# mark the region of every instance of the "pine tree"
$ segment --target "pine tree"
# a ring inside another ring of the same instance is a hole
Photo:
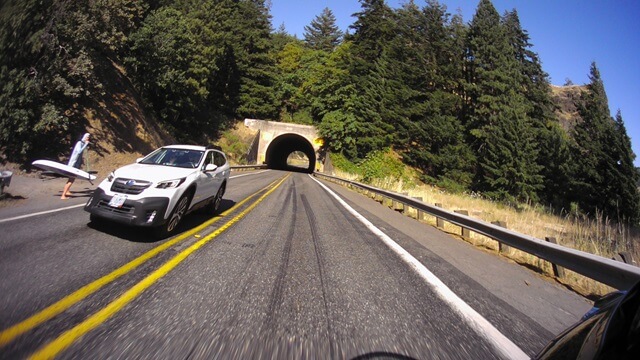
[[[278,28],[272,35],[272,50],[276,53],[282,50],[286,45],[291,43],[300,41],[296,36],[288,34],[285,27],[283,22]]]
[[[353,70],[358,70],[357,75],[362,75],[371,71],[375,66],[376,61],[381,57],[384,49],[388,43],[394,36],[394,23],[392,10],[386,5],[384,0],[359,0],[361,4],[361,11],[354,14],[356,21],[349,27],[355,31],[349,38],[354,44],[354,49],[359,61],[356,68]]]
[[[448,26],[448,15],[445,7],[434,1],[430,1],[425,8],[420,9],[412,2],[406,4],[400,9],[396,11],[397,33],[385,53],[387,77],[385,95],[382,108],[386,111],[385,116],[390,119],[394,119],[397,137],[394,141],[394,147],[403,153],[404,162],[421,170],[425,181],[457,190],[464,190],[470,185],[472,177],[469,167],[473,155],[464,142],[462,125],[459,119],[460,98],[456,93],[455,65],[457,53],[455,48],[450,41],[455,41],[455,28]]]
[[[519,90],[524,97],[528,105],[528,116],[531,120],[531,126],[539,147],[537,162],[543,178],[543,188],[540,192],[540,196],[543,203],[548,204],[559,210],[568,206],[567,172],[570,165],[564,162],[571,160],[568,154],[568,138],[559,133],[558,123],[554,113],[555,107],[551,97],[551,90],[547,74],[543,71],[539,57],[532,49],[529,36],[521,26],[516,9],[503,15],[503,21],[509,42],[515,54],[515,58],[519,66],[520,85]]]
[[[589,215],[594,216],[599,213],[615,221],[629,221],[638,222],[638,196],[636,187],[637,175],[633,165],[633,155],[628,137],[620,113],[615,120],[611,118],[605,88],[596,64],[592,63],[590,71],[590,82],[577,107],[582,121],[578,123],[574,129],[573,137],[575,141],[573,150],[576,167],[573,174],[573,198],[581,210]]]
[[[360,0],[362,10],[354,15],[358,18],[351,27],[355,32],[350,38],[353,43],[354,58],[350,65],[351,84],[357,92],[357,100],[353,102],[353,110],[351,110],[354,120],[353,126],[356,130],[356,145],[358,158],[364,158],[369,152],[382,149],[389,146],[393,137],[394,127],[382,115],[384,111],[381,106],[385,90],[384,83],[388,80],[388,75],[384,73],[383,54],[388,44],[394,36],[393,11],[385,4],[384,0]]]
[[[618,110],[615,117],[614,128],[618,146],[614,148],[613,159],[615,162],[618,177],[612,179],[618,182],[617,189],[614,189],[613,196],[617,196],[615,202],[619,208],[618,216],[623,221],[637,226],[640,219],[640,195],[638,189],[638,183],[640,180],[640,175],[634,165],[634,161],[636,157],[631,148],[631,140],[627,134],[620,110]]]
[[[242,118],[246,117],[266,119],[276,119],[278,115],[277,101],[271,88],[276,74],[274,59],[270,56],[271,38],[271,26],[270,22],[271,16],[264,0],[242,0],[237,2],[240,10],[234,20],[234,34],[232,38],[235,45],[238,68],[241,74],[240,103],[237,114]]]
[[[478,159],[477,189],[496,199],[511,201],[537,201],[537,192],[541,186],[542,179],[539,173],[540,169],[536,162],[537,154],[537,147],[529,116],[530,106],[523,95],[518,91],[522,77],[513,47],[509,44],[507,35],[501,23],[501,18],[489,0],[481,0],[470,26],[468,41],[468,70],[466,92],[466,125],[470,136],[470,140]]]
[[[85,126],[85,111],[84,105],[105,95],[101,76],[112,68],[106,58],[116,61],[125,53],[128,36],[145,14],[147,5],[134,0],[122,0],[117,3],[101,1],[96,2],[38,1],[4,1],[0,3],[0,103],[0,148],[9,161],[26,163],[31,159],[45,156],[68,155],[68,133],[80,133]],[[60,139],[53,142],[49,139]]]
[[[304,60],[312,50],[306,48],[301,41],[296,40],[290,42],[280,51],[275,54],[277,61],[278,76],[274,89],[277,93],[277,97],[281,102],[280,119],[285,122],[310,123],[308,116],[304,119],[299,116],[298,112],[305,104],[305,98],[302,93],[302,86],[308,75],[308,67],[304,65]]]
[[[320,15],[313,19],[310,25],[304,27],[305,32],[304,37],[305,43],[313,49],[317,50],[332,51],[340,44],[343,34],[336,24],[336,19],[332,12],[329,8],[325,8]]]
[[[559,212],[569,211],[571,204],[571,180],[573,163],[571,149],[571,140],[565,130],[561,127],[559,123],[550,123],[546,131],[545,135],[539,143],[540,148],[539,163],[544,165],[541,173],[544,178],[544,188],[541,192],[541,197],[540,201],[544,206],[549,206]]]
[[[325,144],[331,152],[340,153],[350,159],[358,158],[358,150],[356,146],[356,140],[360,131],[354,115],[354,105],[358,100],[358,95],[350,71],[354,59],[353,42],[345,41],[325,58],[320,58],[310,68],[310,73],[304,85],[304,92],[310,104],[310,111],[321,135],[325,140]]]

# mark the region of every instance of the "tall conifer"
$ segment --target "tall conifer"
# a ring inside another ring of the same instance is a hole
[[[355,140],[358,158],[364,158],[369,152],[389,146],[393,137],[394,126],[385,119],[382,115],[384,111],[381,107],[382,100],[388,75],[384,73],[383,53],[394,34],[394,23],[392,10],[386,5],[384,0],[360,0],[362,10],[354,15],[358,18],[352,26],[354,33],[350,38],[353,43],[354,58],[350,65],[350,73],[352,84],[355,88],[357,100],[352,103],[353,108],[352,112],[357,135]]]
[[[385,53],[388,77],[384,108],[390,112],[387,116],[395,120],[396,133],[398,137],[395,141],[395,147],[403,152],[404,161],[422,171],[424,180],[442,186],[463,190],[469,186],[472,178],[469,170],[472,154],[468,146],[464,143],[463,128],[459,118],[460,98],[456,92],[458,87],[455,82],[461,82],[461,78],[456,79],[455,64],[459,64],[455,58],[459,53],[452,42],[455,37],[454,27],[448,26],[449,15],[445,7],[432,0],[421,10],[411,1],[395,12],[398,25],[395,37]]]
[[[622,120],[621,114],[615,120],[611,118],[607,97],[602,79],[596,64],[592,63],[590,73],[590,80],[578,106],[578,111],[582,121],[575,126],[573,136],[576,144],[573,149],[576,166],[573,175],[573,198],[582,211],[592,216],[598,212],[615,221],[638,221],[638,197],[636,188],[637,174],[632,169],[633,157]]]
[[[233,43],[236,50],[235,56],[241,76],[240,101],[238,112],[239,117],[247,117],[267,119],[276,119],[278,112],[277,102],[271,87],[273,85],[276,72],[274,59],[270,56],[271,38],[271,16],[265,0],[224,0],[236,2],[240,8],[234,19]]]
[[[539,167],[536,163],[537,149],[528,114],[530,106],[519,90],[521,75],[513,47],[509,44],[507,35],[499,15],[489,0],[481,0],[470,26],[468,41],[468,72],[466,92],[467,100],[467,110],[466,119],[471,143],[478,157],[477,179],[478,189],[497,199],[512,201],[537,201],[537,192],[540,188],[542,179],[539,174]]]
[[[305,43],[313,49],[318,50],[331,51],[340,44],[343,34],[336,24],[336,19],[332,11],[328,8],[324,8],[321,14],[315,17],[310,24],[304,27],[305,32],[304,37]]]
[[[620,110],[618,110],[615,117],[614,123],[614,127],[617,145],[614,149],[613,158],[618,175],[614,180],[618,182],[618,188],[614,193],[617,197],[616,202],[619,208],[619,214],[623,218],[620,220],[626,221],[634,225],[638,225],[640,218],[640,195],[638,189],[638,184],[640,180],[640,175],[634,164],[636,156],[632,151],[631,140],[627,134]]]
[[[515,9],[504,14],[503,19],[505,30],[519,68],[519,92],[524,96],[528,110],[527,114],[531,121],[531,127],[538,145],[539,152],[536,161],[541,171],[543,186],[539,193],[542,202],[553,206],[558,210],[568,205],[566,196],[567,172],[569,165],[564,161],[569,161],[568,150],[568,137],[558,133],[557,119],[555,117],[555,106],[551,97],[551,89],[547,74],[542,69],[540,58],[533,50],[528,33],[522,28],[517,11]]]

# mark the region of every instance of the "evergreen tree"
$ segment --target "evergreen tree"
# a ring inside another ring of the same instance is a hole
[[[310,105],[311,113],[316,124],[320,124],[323,118],[327,113],[340,110],[347,111],[352,109],[351,101],[356,95],[356,90],[350,72],[351,65],[354,60],[353,43],[349,41],[345,41],[340,45],[331,53],[321,52],[314,52],[318,55],[314,62],[307,62],[309,74],[303,85],[303,92],[307,100]]]
[[[240,105],[238,109],[238,116],[243,117],[266,119],[276,119],[278,115],[277,102],[271,89],[276,73],[274,59],[270,56],[271,38],[271,16],[264,0],[241,0],[237,2],[239,6],[239,11],[234,19],[234,33],[232,37],[236,48],[235,56],[241,76],[240,99]]]
[[[357,19],[350,27],[354,32],[351,39],[354,44],[354,50],[357,55],[356,67],[354,68],[356,75],[361,76],[368,74],[375,68],[375,64],[380,58],[386,45],[394,36],[394,23],[392,10],[386,5],[384,0],[359,0],[361,4],[361,11],[352,15]]]
[[[360,133],[359,125],[354,114],[355,104],[359,101],[357,89],[350,72],[354,59],[353,42],[345,41],[325,58],[320,58],[318,62],[310,67],[310,73],[303,85],[303,92],[308,99],[311,113],[321,135],[325,140],[325,146],[332,152],[340,153],[351,159],[358,158],[358,151],[356,141]]]
[[[462,103],[458,105],[457,113],[459,118],[464,118],[464,113],[466,101],[466,97],[465,90],[467,74],[467,51],[468,27],[464,22],[461,14],[458,13],[453,15],[449,24],[449,31],[451,35],[447,42],[451,57],[444,67],[444,71],[447,75],[445,89],[448,91],[457,95],[462,99]]]
[[[304,105],[305,98],[302,93],[302,87],[307,75],[307,67],[302,63],[306,53],[311,51],[304,47],[301,41],[292,41],[276,54],[276,66],[278,70],[277,81],[275,87],[277,93],[277,97],[281,102],[281,107],[280,120],[287,122],[300,122],[301,120],[296,114]]]
[[[537,147],[529,116],[530,106],[523,95],[518,91],[522,77],[513,47],[509,44],[507,36],[499,15],[489,0],[481,0],[470,26],[468,40],[468,69],[466,93],[466,125],[470,135],[470,141],[478,158],[477,181],[477,189],[496,199],[511,201],[535,201],[542,182],[537,163]]]
[[[541,193],[540,200],[542,204],[550,206],[558,212],[569,211],[571,206],[572,190],[571,184],[572,180],[572,172],[573,160],[571,150],[571,140],[565,130],[561,128],[560,124],[552,122],[544,130],[544,135],[540,137],[539,143],[540,149],[540,154],[538,158],[538,163],[543,165],[541,173],[544,178],[544,189]]]
[[[287,45],[293,42],[297,42],[299,41],[296,36],[291,35],[287,33],[286,29],[283,22],[278,28],[272,35],[272,52],[277,53],[280,51]]]
[[[382,116],[384,110],[381,106],[385,88],[384,83],[390,78],[384,72],[384,64],[381,63],[384,50],[393,37],[395,31],[392,11],[383,0],[360,0],[362,10],[354,15],[358,18],[351,27],[355,30],[352,37],[354,56],[353,60],[350,64],[351,83],[357,93],[357,100],[353,102],[352,114],[356,131],[357,158],[363,158],[371,151],[383,149],[391,144],[394,132],[394,125]]]
[[[396,134],[395,147],[402,152],[406,163],[416,167],[422,171],[424,180],[442,186],[459,190],[464,190],[470,185],[472,177],[469,167],[472,163],[473,156],[468,146],[464,145],[463,129],[459,118],[460,98],[456,93],[455,64],[456,50],[450,41],[455,41],[455,28],[447,26],[448,18],[446,8],[435,1],[430,1],[422,11],[411,1],[396,12],[398,26],[395,37],[385,53],[387,81],[383,107],[386,111],[385,117],[395,120]]]
[[[43,58],[46,52],[40,36],[45,28],[50,15],[51,4],[40,7],[39,1],[6,1],[0,7],[0,97],[0,151],[7,157],[0,159],[3,163],[7,160],[19,162],[24,162],[37,152],[34,145],[39,140],[46,144],[45,137],[60,138],[68,125],[70,120],[62,115],[58,106],[46,101],[45,89],[43,87],[49,80],[44,69],[38,66],[38,59]]]
[[[105,95],[101,77],[111,65],[109,60],[117,60],[125,52],[128,35],[134,30],[146,12],[146,4],[131,0],[105,2],[30,1],[4,1],[0,7],[0,82],[0,149],[9,161],[25,163],[36,157],[68,156],[68,144],[72,140],[69,134],[81,133],[85,125],[85,105],[98,100]]]
[[[618,175],[614,180],[618,183],[612,194],[618,197],[615,201],[619,210],[618,215],[621,220],[637,226],[640,219],[640,195],[638,189],[638,183],[640,180],[640,175],[634,165],[634,161],[636,157],[632,150],[630,137],[627,134],[620,110],[618,110],[615,117],[614,127],[617,145],[614,149],[613,157]]]
[[[578,105],[578,111],[582,121],[575,126],[573,136],[576,144],[573,149],[576,166],[573,175],[574,199],[581,210],[592,216],[599,212],[609,218],[619,222],[626,221],[638,222],[638,213],[637,174],[633,166],[633,154],[620,113],[615,120],[611,118],[605,88],[596,64],[592,63],[590,73],[590,82]]]
[[[329,8],[325,8],[320,15],[313,19],[310,25],[304,27],[304,39],[307,45],[316,50],[333,51],[340,43],[344,33],[337,27],[335,17]]]
[[[568,154],[568,138],[558,133],[557,120],[554,113],[555,109],[551,96],[551,89],[547,74],[543,71],[539,57],[532,49],[529,36],[521,26],[516,9],[503,15],[503,21],[509,42],[514,52],[519,68],[520,83],[519,90],[524,97],[528,105],[528,116],[531,120],[531,125],[536,141],[539,145],[539,151],[537,161],[543,180],[543,188],[540,192],[541,200],[546,204],[550,204],[559,210],[568,206],[567,198],[568,194],[566,185],[569,165],[566,161],[570,161]]]
[[[147,17],[139,31],[132,36],[132,53],[135,57],[135,68],[142,91],[148,101],[152,104],[159,116],[174,133],[178,140],[182,140],[196,134],[199,127],[196,115],[201,105],[206,99],[207,92],[206,85],[207,74],[202,68],[203,64],[195,61],[197,56],[202,53],[202,48],[196,38],[195,33],[202,25],[175,8],[161,8]]]
[[[604,204],[600,200],[603,195],[602,189],[604,182],[602,175],[600,162],[604,160],[604,142],[602,134],[607,131],[610,118],[606,95],[597,67],[592,62],[590,77],[591,83],[587,86],[588,90],[581,96],[581,103],[577,104],[578,110],[582,121],[576,125],[573,132],[574,146],[572,150],[575,158],[575,168],[573,172],[573,199],[582,210],[594,216],[596,209],[602,210]]]
[[[532,120],[532,124],[536,130],[545,128],[548,123],[556,121],[554,113],[555,107],[552,101],[551,96],[550,84],[548,78],[548,74],[544,72],[538,54],[533,51],[528,33],[521,26],[520,22],[516,9],[505,13],[503,20],[505,31],[509,42],[514,52],[515,58],[519,67],[520,79],[519,79],[521,91],[525,98],[530,104],[530,110],[528,114]]]

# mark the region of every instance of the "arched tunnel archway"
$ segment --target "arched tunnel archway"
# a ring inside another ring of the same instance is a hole
[[[301,168],[292,166],[287,163],[287,160],[290,154],[297,151],[304,153],[308,159],[309,164],[306,171],[310,173],[314,171],[316,164],[316,159],[315,152],[311,143],[305,137],[295,134],[290,133],[281,135],[272,140],[266,151],[265,160],[268,168],[282,170],[301,170]]]

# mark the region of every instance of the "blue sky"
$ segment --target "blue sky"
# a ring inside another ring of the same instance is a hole
[[[568,78],[575,84],[585,84],[589,82],[590,64],[595,61],[600,71],[608,97],[610,109],[613,115],[620,109],[636,156],[635,166],[640,166],[640,1],[636,0],[494,0],[493,4],[500,14],[516,8],[523,28],[529,33],[533,49],[541,58],[543,70],[548,72],[552,85],[563,85]],[[359,0],[271,0],[272,26],[277,29],[283,23],[288,33],[303,38],[304,28],[327,7],[334,13],[339,27],[345,32],[355,19],[351,15],[361,10]],[[470,22],[480,0],[440,0],[452,14],[460,11],[465,22]],[[395,9],[407,0],[387,0],[387,4]],[[422,8],[427,2],[423,0],[414,0]]]

